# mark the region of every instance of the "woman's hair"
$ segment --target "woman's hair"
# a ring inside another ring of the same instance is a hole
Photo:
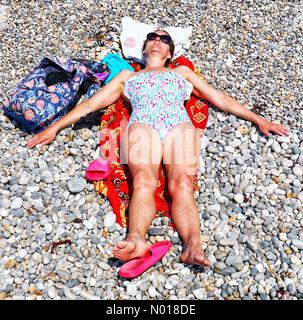
[[[169,44],[170,48],[170,52],[172,58],[173,57],[175,48],[173,41]],[[144,42],[142,50],[143,53],[144,51],[145,50],[148,39],[147,38]],[[170,63],[171,59],[168,58],[165,63],[165,67],[168,67],[169,63]],[[164,30],[159,29],[154,31],[155,32],[160,31],[165,32],[168,36],[169,34],[168,32]]]

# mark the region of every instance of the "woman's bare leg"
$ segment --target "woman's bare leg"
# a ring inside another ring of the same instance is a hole
[[[173,222],[184,242],[185,247],[183,252],[180,257],[181,261],[186,263],[204,266],[209,266],[210,262],[205,255],[202,248],[200,228],[200,223],[197,204],[194,198],[194,187],[193,183],[199,157],[200,153],[200,142],[195,128],[191,124],[185,123],[180,125],[171,131],[166,138],[163,151],[163,158],[166,168],[168,179],[169,192],[172,198],[171,214]]]
[[[114,256],[124,261],[143,256],[149,247],[145,239],[148,230],[156,214],[156,208],[154,194],[157,187],[157,179],[160,163],[162,159],[162,145],[157,132],[146,125],[137,123],[129,127],[128,156],[128,164],[133,180],[133,191],[129,207],[129,232],[125,241],[118,242],[113,251]]]

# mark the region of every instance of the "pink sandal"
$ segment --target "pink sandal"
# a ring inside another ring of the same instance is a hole
[[[138,276],[151,267],[164,257],[164,256],[169,250],[172,245],[170,241],[166,240],[162,241],[153,244],[143,257],[132,259],[127,262],[120,268],[119,272],[119,276],[126,278],[134,278]]]
[[[109,176],[110,170],[110,165],[109,161],[102,158],[97,158],[90,163],[86,171],[86,173],[85,175],[87,180],[92,181],[96,181],[105,179]]]

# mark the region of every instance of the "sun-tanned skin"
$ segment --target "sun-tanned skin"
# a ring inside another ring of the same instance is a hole
[[[184,133],[190,126],[194,130],[192,124],[182,124],[173,129],[166,139],[163,145],[156,131],[143,123],[133,123],[129,129],[129,150],[124,151],[128,153],[128,164],[133,180],[133,192],[129,207],[129,232],[126,239],[117,243],[113,250],[113,256],[124,261],[143,256],[150,247],[145,238],[148,230],[156,214],[154,195],[157,185],[157,176],[161,160],[165,163],[168,180],[168,188],[172,198],[171,213],[173,222],[184,243],[184,249],[180,257],[181,262],[203,266],[210,266],[210,262],[202,248],[200,229],[200,223],[197,204],[194,198],[193,183],[194,174],[188,174],[188,169],[195,168],[200,152],[199,138],[194,135],[192,143],[196,151],[188,163],[176,164],[164,160],[171,159],[172,154],[182,154],[186,152],[177,144],[172,143],[174,132]],[[42,132],[36,135],[28,141],[28,147],[33,147],[39,143],[47,144],[54,140],[58,131],[74,123],[82,117],[86,117],[89,113],[105,108],[115,102],[123,92],[125,82],[135,74],[127,70],[123,70],[93,97],[77,106],[64,117]],[[204,98],[222,110],[233,114],[256,124],[266,137],[272,132],[282,135],[287,135],[288,131],[284,126],[269,122],[246,108],[234,99],[219,92],[205,82],[187,67],[181,66],[173,70],[179,73],[187,80],[192,83],[194,88],[193,92],[196,96]],[[169,46],[160,41],[159,37],[154,40],[148,41],[145,49],[146,65],[142,72],[159,72],[170,71],[164,67],[167,58],[171,58]],[[148,151],[152,151],[153,158],[146,164],[139,164],[129,151],[136,142],[136,134],[139,130],[144,139],[144,147]],[[165,34],[167,32],[157,30],[158,35]]]

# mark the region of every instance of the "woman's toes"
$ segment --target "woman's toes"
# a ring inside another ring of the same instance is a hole
[[[180,257],[180,260],[185,263],[196,265],[205,266],[210,266],[210,262],[207,258],[204,253],[200,251],[187,249],[187,250],[184,251]]]
[[[126,239],[128,240],[123,241],[119,241],[116,245],[113,251],[114,255],[120,259],[121,260],[125,261],[142,256],[143,256],[148,249],[149,247],[145,240],[141,239],[131,238]]]
[[[210,261],[207,259],[205,255],[197,255],[195,258],[195,260],[200,264],[204,264],[202,265],[208,266],[210,265]]]
[[[133,257],[132,255],[136,247],[136,244],[131,241],[127,240],[125,241],[119,241],[116,245],[113,252],[115,257],[125,261],[130,259]]]
[[[122,249],[124,249],[129,243],[125,241],[119,241],[116,245],[117,250]]]

